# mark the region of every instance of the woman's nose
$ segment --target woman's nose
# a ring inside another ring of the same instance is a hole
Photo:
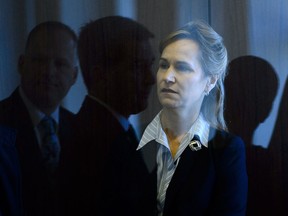
[[[165,71],[164,78],[165,82],[169,83],[174,82],[175,82],[175,73],[172,67],[169,67],[166,72]]]

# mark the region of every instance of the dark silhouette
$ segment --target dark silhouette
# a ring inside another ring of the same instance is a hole
[[[255,146],[252,142],[253,134],[258,125],[263,122],[268,116],[271,110],[278,86],[278,78],[272,66],[264,59],[254,56],[241,56],[231,61],[228,66],[228,75],[225,81],[226,99],[226,118],[229,131],[242,137],[246,145],[246,158],[249,183],[247,210],[247,215],[276,215],[278,198],[270,199],[274,192],[272,183],[273,173],[273,167],[271,167],[271,163],[274,159],[267,150],[260,146]]]
[[[269,165],[273,168],[273,179],[271,183],[271,187],[273,188],[273,197],[270,198],[274,199],[277,203],[277,211],[283,215],[288,212],[288,207],[287,203],[288,199],[288,188],[287,184],[288,180],[288,80],[286,80],[284,90],[282,96],[274,129],[270,142],[268,149],[269,151],[270,158],[273,158],[273,160],[270,159]]]
[[[76,184],[73,188],[78,189],[76,200],[72,200],[73,212],[82,215],[149,215],[149,199],[145,199],[146,190],[149,174],[139,151],[136,151],[138,141],[128,120],[129,116],[143,111],[147,106],[147,102],[150,90],[155,81],[151,68],[154,60],[151,46],[149,40],[154,36],[145,27],[130,19],[118,16],[111,16],[102,18],[89,23],[82,28],[79,36],[78,51],[81,69],[88,93],[77,116],[76,123],[78,139],[75,152],[76,156],[71,158],[77,163],[72,167],[79,167],[79,172],[73,178]],[[72,170],[71,175],[75,175]]]
[[[29,33],[24,54],[20,56],[18,64],[19,73],[21,77],[20,85],[16,89],[9,97],[0,102],[0,124],[11,128],[16,131],[17,136],[15,145],[6,146],[9,150],[11,155],[14,151],[16,155],[1,157],[0,161],[5,164],[13,163],[12,171],[8,169],[0,172],[9,172],[14,174],[10,180],[10,191],[7,187],[5,193],[0,192],[1,199],[7,199],[14,202],[14,206],[1,206],[0,212],[4,215],[28,215],[30,216],[57,215],[58,195],[57,183],[59,174],[63,168],[67,147],[71,133],[69,128],[72,120],[72,113],[65,109],[60,107],[60,103],[76,80],[77,76],[76,58],[77,59],[76,47],[77,38],[74,32],[67,26],[59,22],[43,22],[38,25]],[[54,131],[46,137],[44,137],[44,131],[40,128],[41,120],[46,116],[49,120]],[[0,179],[0,184],[4,182]],[[0,151],[6,150],[1,148]],[[53,135],[53,142],[51,139]]]

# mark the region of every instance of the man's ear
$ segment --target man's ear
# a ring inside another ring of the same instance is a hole
[[[21,76],[23,74],[24,70],[23,66],[24,68],[25,56],[24,55],[20,55],[18,59],[18,66],[17,64],[18,70],[18,72]]]
[[[207,85],[206,86],[205,90],[206,94],[209,94],[210,92],[215,86],[217,82],[219,77],[216,75],[212,75],[208,77]]]

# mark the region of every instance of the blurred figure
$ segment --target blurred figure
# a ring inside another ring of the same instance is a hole
[[[273,158],[273,162],[269,159],[270,164],[273,168],[273,179],[270,185],[273,191],[273,203],[278,204],[275,206],[279,215],[284,215],[288,211],[288,207],[287,203],[288,199],[288,184],[287,186],[288,178],[288,79],[286,81],[284,89],[278,112],[278,116],[275,125],[268,149],[269,155]]]
[[[30,33],[27,40],[24,54],[20,56],[18,64],[19,73],[21,77],[20,86],[6,99],[0,102],[0,123],[16,130],[17,134],[16,145],[18,160],[14,163],[19,164],[21,183],[21,190],[17,187],[13,187],[13,194],[18,198],[22,200],[16,203],[23,206],[23,215],[35,216],[48,215],[56,215],[57,201],[57,174],[61,169],[69,141],[70,134],[69,127],[71,123],[72,113],[59,106],[62,100],[68,92],[71,86],[75,83],[77,76],[77,54],[76,50],[77,46],[77,38],[74,32],[67,26],[59,22],[51,22],[42,23],[36,26]],[[20,206],[14,206],[13,208],[21,210]],[[5,163],[7,158],[1,158]]]
[[[254,131],[260,123],[263,123],[268,116],[272,108],[274,99],[276,95],[278,87],[278,78],[272,66],[264,59],[254,56],[241,56],[231,61],[228,66],[228,75],[225,81],[225,88],[227,91],[226,96],[226,110],[225,114],[229,130],[240,135],[242,137],[246,144],[251,145]]]
[[[272,108],[274,99],[276,95],[278,87],[278,78],[272,66],[264,59],[254,56],[241,56],[231,61],[228,66],[229,70],[228,75],[225,81],[226,97],[226,119],[230,132],[234,133],[240,136],[244,139],[246,146],[247,168],[249,183],[247,210],[247,216],[262,215],[276,215],[278,203],[278,198],[272,195],[275,193],[273,184],[277,184],[277,182],[273,182],[273,163],[274,159],[266,149],[260,146],[253,145],[252,140],[254,132],[258,125],[264,122],[269,115]]]
[[[153,34],[142,25],[128,18],[117,16],[109,16],[90,22],[81,29],[79,37],[78,51],[81,69],[88,93],[77,116],[76,126],[79,136],[75,159],[79,158],[75,167],[79,167],[80,175],[75,177],[79,190],[75,206],[79,208],[77,214],[86,215],[149,215],[149,199],[144,196],[148,191],[145,186],[148,182],[149,174],[140,153],[136,151],[138,141],[128,119],[131,114],[136,114],[146,109],[150,90],[155,81],[151,68],[154,61],[154,57],[150,43]]]
[[[157,208],[158,216],[211,215],[244,216],[246,208],[247,178],[245,163],[245,149],[242,139],[226,132],[226,125],[223,115],[224,89],[223,82],[226,74],[227,58],[227,52],[221,36],[214,31],[209,25],[201,21],[192,21],[166,37],[160,44],[159,50],[161,55],[157,75],[157,92],[159,100],[163,108],[148,126],[143,134],[138,149],[144,150],[154,148],[155,152],[154,158],[157,174],[154,179],[154,183],[157,187]]]

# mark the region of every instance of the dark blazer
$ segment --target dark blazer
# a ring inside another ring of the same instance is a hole
[[[18,205],[13,207],[13,209],[19,209],[18,213],[7,215],[19,215],[20,209],[23,210],[21,214],[26,215],[35,215],[39,216],[44,215],[48,215],[50,210],[57,208],[51,200],[55,198],[53,193],[57,191],[47,179],[47,174],[42,163],[40,150],[31,120],[27,109],[19,94],[18,87],[10,97],[0,102],[0,124],[7,126],[16,130],[17,136],[15,145],[11,145],[11,157],[16,159],[15,166],[10,168],[15,170],[16,174],[19,170],[20,173],[16,175],[21,177],[21,187],[17,186],[18,180],[11,183],[11,194],[17,201],[13,202]],[[65,161],[65,155],[68,148],[69,150],[69,136],[71,135],[70,130],[70,122],[73,118],[73,114],[63,108],[60,108],[59,136],[61,147],[61,152],[59,170],[64,169],[62,165]],[[0,159],[5,163],[9,163],[6,158],[1,157]],[[5,170],[8,172],[13,172],[10,170]],[[17,204],[21,203],[21,207]],[[0,151],[5,150],[1,148]]]
[[[16,198],[20,191],[20,182],[19,167],[16,149],[15,147],[16,135],[16,131],[10,128],[0,125],[0,215],[20,215],[20,209],[21,204],[19,199]]]
[[[149,181],[149,174],[142,158],[141,153],[136,151],[138,145],[138,141],[134,133],[131,131],[126,132],[115,117],[105,107],[88,97],[86,97],[82,106],[77,116],[76,124],[78,136],[76,148],[76,154],[73,158],[78,158],[77,163],[72,167],[78,167],[78,172],[72,172],[77,175],[71,178],[76,180],[74,188],[78,188],[75,203],[78,209],[73,209],[74,214],[76,212],[80,215],[134,215],[143,215],[147,216],[149,211],[147,199],[149,192],[146,188]]]
[[[228,133],[215,130],[211,130],[208,148],[203,147],[198,151],[192,151],[188,146],[181,155],[181,158],[167,190],[163,216],[186,216],[190,215],[197,216],[210,216],[214,215],[225,216],[244,216],[245,214],[247,191],[247,179],[245,157],[245,150],[243,142],[239,137],[235,137]],[[151,151],[152,146],[156,144],[154,141],[145,145],[141,151]],[[155,177],[154,181],[156,185],[157,180]]]

